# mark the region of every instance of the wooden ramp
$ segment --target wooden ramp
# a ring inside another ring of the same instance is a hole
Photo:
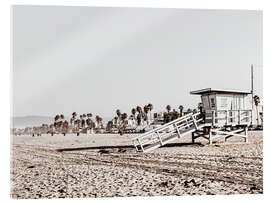
[[[132,139],[134,145],[137,151],[142,152],[148,152],[152,150],[162,146],[170,142],[180,138],[185,135],[196,131],[204,127],[203,120],[202,118],[199,118],[200,113],[191,113],[172,121],[155,129],[154,129],[143,134]]]

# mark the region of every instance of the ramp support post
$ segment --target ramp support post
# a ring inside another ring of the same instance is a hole
[[[196,130],[198,130],[198,127],[196,121],[194,117],[194,115],[192,115],[193,124],[194,124]]]
[[[212,132],[210,128],[209,131],[209,144],[212,144]]]
[[[138,143],[139,143],[142,150],[144,153],[144,149],[142,144],[140,140],[141,139],[138,139]]]
[[[178,135],[179,139],[181,135],[179,130],[176,124],[174,124],[175,129],[176,128]]]
[[[135,147],[137,152],[139,151],[136,144],[135,140],[134,139],[133,143]]]
[[[248,127],[246,125],[245,130],[245,134],[246,138],[245,136],[245,142],[248,143]]]
[[[163,145],[163,143],[159,133],[157,132],[156,132],[158,135],[159,140],[161,145]]]
[[[194,132],[192,132],[192,143],[195,143],[195,139]]]

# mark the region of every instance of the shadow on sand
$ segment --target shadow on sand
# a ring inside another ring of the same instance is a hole
[[[132,145],[115,145],[113,146],[104,146],[86,147],[68,148],[64,148],[56,149],[56,151],[61,152],[70,151],[74,151],[91,150],[100,150],[117,149],[119,150],[122,149],[128,150],[129,149],[134,149],[136,148]],[[198,142],[196,143],[170,143],[163,146],[160,148],[173,147],[183,147],[190,146],[203,147],[204,145]]]

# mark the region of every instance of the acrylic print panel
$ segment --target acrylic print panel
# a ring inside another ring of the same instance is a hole
[[[263,193],[262,145],[263,139],[262,48],[262,12],[251,10],[214,10],[159,8],[127,8],[40,6],[12,6],[13,23],[12,114],[11,145],[11,197],[15,199],[50,198],[73,198],[149,196],[255,194]],[[232,108],[230,104],[225,108],[218,104],[218,94],[231,101],[237,95],[244,99],[245,104],[251,104],[249,108]],[[203,98],[212,98],[209,104]]]

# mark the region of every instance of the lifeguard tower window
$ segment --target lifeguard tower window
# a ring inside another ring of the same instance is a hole
[[[211,107],[214,108],[215,108],[215,99],[213,98],[211,98]]]

